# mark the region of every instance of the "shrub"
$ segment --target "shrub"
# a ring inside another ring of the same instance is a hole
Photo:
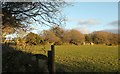
[[[54,45],[62,45],[64,43],[61,41],[57,41],[59,42],[55,42]]]

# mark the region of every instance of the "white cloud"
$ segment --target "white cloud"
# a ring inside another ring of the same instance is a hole
[[[116,21],[111,22],[107,25],[110,25],[114,27],[115,28],[120,28],[119,23],[120,25],[120,20],[116,20]]]
[[[80,20],[78,24],[81,25],[95,25],[100,24],[100,21],[95,19],[90,19],[86,20]]]
[[[101,31],[104,31],[113,33],[120,34],[120,29],[118,28],[114,28],[112,29],[106,29]]]
[[[70,22],[68,21],[77,22],[78,22],[78,25],[96,25],[101,23],[99,20],[95,19],[87,19],[87,20],[79,18],[66,18],[66,21]]]
[[[82,19],[79,18],[66,18],[66,21],[78,21]]]
[[[120,20],[115,20],[117,21],[114,21],[108,24],[115,26],[119,26],[117,25],[120,24]]]
[[[78,28],[74,28],[84,34],[89,34],[90,32],[87,28],[77,27]]]

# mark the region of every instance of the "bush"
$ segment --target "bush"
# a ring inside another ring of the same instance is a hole
[[[54,45],[62,45],[64,43],[61,41],[57,41],[59,42],[55,42]]]
[[[105,45],[111,46],[114,45],[110,43],[108,44]]]

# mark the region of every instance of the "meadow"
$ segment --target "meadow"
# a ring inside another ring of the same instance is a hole
[[[72,45],[58,45],[60,46],[55,46],[55,63],[56,71],[59,72],[114,72],[118,71],[118,46],[114,46],[98,45],[78,45],[80,46]],[[47,53],[45,53],[40,49],[43,49],[43,46],[34,46],[30,47],[32,49],[30,49],[33,54],[36,54],[41,53],[47,55]],[[50,45],[45,45],[45,50],[50,50]]]
[[[68,45],[65,45],[61,46],[56,46],[56,67],[57,71],[70,72],[113,72],[118,71],[118,47],[116,46],[105,46],[101,45],[89,46],[82,46]]]

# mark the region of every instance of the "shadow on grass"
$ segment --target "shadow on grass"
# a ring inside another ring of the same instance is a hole
[[[104,69],[102,65],[98,65],[85,61],[74,61],[74,60],[70,62],[73,62],[69,65],[68,63],[68,65],[62,64],[56,62],[56,72],[69,73],[70,72],[74,74],[77,74],[81,72],[98,72],[96,73],[105,72],[117,72],[117,70],[109,70],[112,68],[108,69],[107,68],[109,67],[104,67]]]
[[[80,63],[76,62],[72,62],[77,64],[79,65],[75,65],[71,66],[58,63],[56,63],[56,72],[64,72],[62,73],[69,72],[96,72],[97,70],[101,71],[99,69],[95,68],[93,64],[89,63],[79,62]]]
[[[43,72],[47,73],[49,72],[47,66],[47,56],[41,54],[37,55],[36,53],[36,55],[29,53],[23,52],[19,50],[19,51],[9,45],[3,44],[2,45],[2,71],[3,73],[8,72]]]

